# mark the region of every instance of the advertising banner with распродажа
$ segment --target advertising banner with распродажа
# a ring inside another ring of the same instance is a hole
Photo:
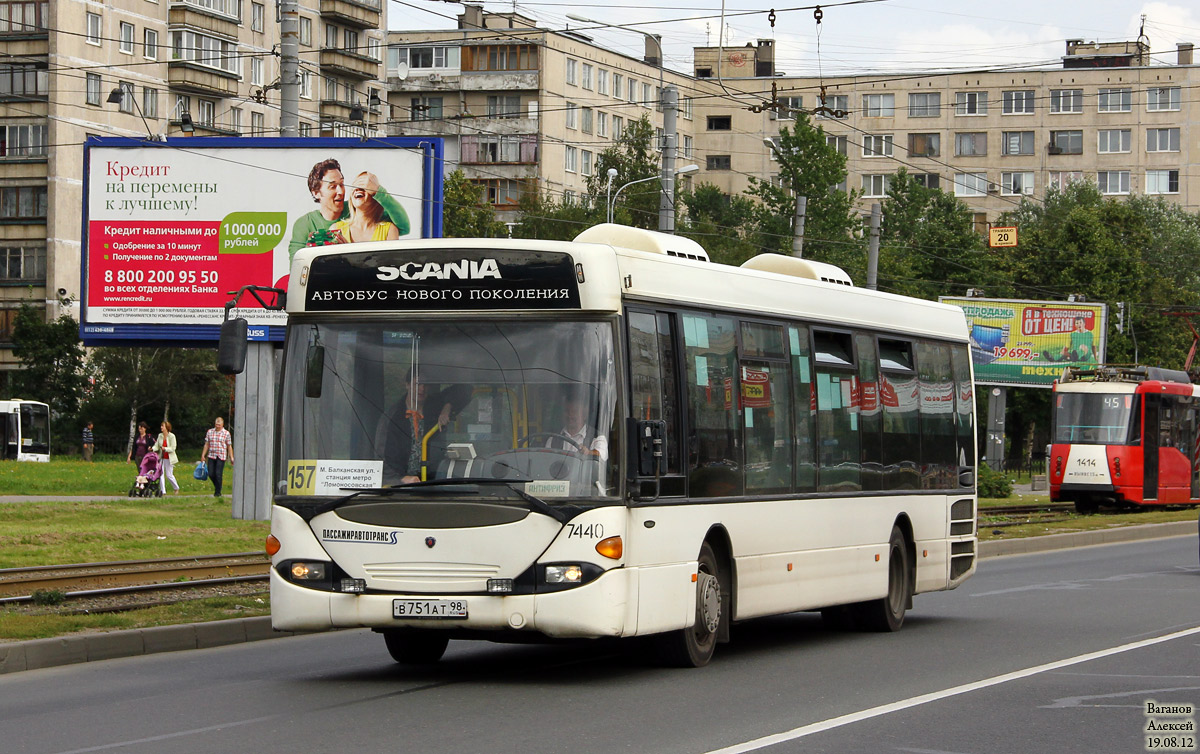
[[[431,211],[441,194],[441,142],[427,139],[293,139],[196,138],[142,143],[125,139],[91,139],[87,145],[83,283],[82,332],[86,343],[119,340],[215,340],[230,294],[247,285],[287,288],[291,258],[299,247],[363,241],[418,238],[440,235],[440,221]],[[287,322],[284,312],[264,310],[247,295],[236,312],[249,321],[253,339],[268,339]]]

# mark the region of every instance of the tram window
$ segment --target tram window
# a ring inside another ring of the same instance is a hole
[[[962,467],[973,467],[975,463],[975,429],[973,423],[973,408],[974,404],[973,385],[970,369],[970,356],[967,347],[956,345],[952,347],[952,365],[956,387],[956,420],[958,447],[958,464]]]
[[[628,316],[629,330],[630,368],[633,415],[636,419],[663,420],[667,425],[665,443],[665,467],[667,475],[680,474],[680,464],[676,362],[672,332],[672,315],[663,313],[630,312]],[[682,485],[664,481],[661,491],[664,495],[683,494]]]
[[[726,317],[686,314],[682,317],[689,416],[690,420],[688,441],[689,493],[691,497],[713,497],[743,494],[739,422],[734,399],[738,387],[735,320]]]
[[[920,406],[922,449],[922,489],[943,489],[957,486],[956,449],[956,436],[954,424],[954,387],[949,346],[920,341],[917,348],[920,391]]]
[[[856,378],[851,372],[818,370],[816,378],[817,390],[817,426],[820,439],[819,454],[818,489],[827,492],[846,492],[861,490],[861,453],[859,431],[859,411],[853,400],[856,389]]]
[[[791,448],[791,403],[785,363],[741,362],[741,387],[745,456],[745,482],[747,493],[787,492],[792,488],[790,456]]]
[[[855,340],[858,363],[858,376],[855,398],[859,406],[862,473],[862,489],[868,491],[883,490],[882,463],[881,410],[879,400],[879,372],[874,339],[871,335],[857,334]]]
[[[816,466],[815,447],[813,435],[816,411],[816,393],[813,379],[808,327],[792,325],[788,328],[795,409],[795,489],[799,492],[810,492],[816,488]]]

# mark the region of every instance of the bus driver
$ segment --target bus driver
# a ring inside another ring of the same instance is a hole
[[[546,447],[575,452],[583,452],[596,456],[602,461],[608,460],[608,445],[606,436],[596,434],[594,430],[587,422],[587,404],[582,394],[575,392],[567,394],[564,405],[564,425],[558,434],[573,441],[575,445],[559,437],[552,437],[546,442]]]

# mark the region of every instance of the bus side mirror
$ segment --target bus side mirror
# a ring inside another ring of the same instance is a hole
[[[222,374],[229,375],[239,374],[244,372],[247,354],[247,341],[248,331],[247,320],[243,318],[225,319],[221,326],[218,350],[217,370]]]
[[[305,395],[309,398],[317,398],[321,397],[322,392],[324,357],[325,349],[320,345],[314,345],[309,347],[306,365]]]

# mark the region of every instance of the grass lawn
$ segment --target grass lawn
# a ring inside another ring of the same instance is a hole
[[[260,595],[247,595],[203,599],[118,613],[105,613],[78,615],[69,615],[50,613],[36,614],[0,609],[0,642],[48,638],[79,633],[111,631],[259,616],[269,614],[269,601],[267,593]]]
[[[54,458],[48,463],[34,463],[0,462],[0,495],[127,495],[137,476],[135,466],[122,457],[100,456],[95,462],[86,463],[76,458]],[[195,480],[191,475],[199,454],[198,449],[190,454],[183,453],[173,472],[183,494],[212,494],[211,482]],[[227,466],[226,479],[230,479],[231,471]]]

